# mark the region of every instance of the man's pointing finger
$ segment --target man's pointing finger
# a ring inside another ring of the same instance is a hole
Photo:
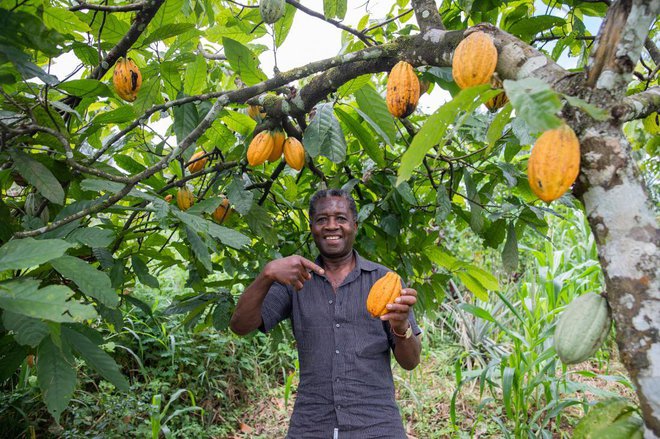
[[[307,269],[309,269],[315,272],[320,275],[324,275],[324,269],[320,267],[316,264],[304,258],[301,258],[302,265]]]

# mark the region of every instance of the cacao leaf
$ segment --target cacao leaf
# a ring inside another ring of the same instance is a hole
[[[514,224],[515,223],[511,222],[508,227],[507,237],[502,253],[502,261],[504,269],[508,272],[514,272],[518,269],[519,261],[519,255],[517,239]]]
[[[201,93],[206,89],[207,83],[207,66],[205,58],[199,54],[195,59],[195,61],[187,65],[184,76],[184,93],[189,96],[193,96]],[[192,104],[194,108],[194,104]]]
[[[146,263],[141,257],[136,255],[132,255],[131,260],[133,269],[138,278],[141,283],[152,288],[159,288],[159,283],[158,279],[149,273],[148,267]]]
[[[247,47],[231,38],[223,37],[222,41],[227,59],[235,73],[238,74],[243,82],[248,85],[254,85],[267,79],[267,77],[260,68],[258,57]]]
[[[48,168],[27,154],[19,151],[11,151],[11,155],[16,169],[29,183],[36,187],[39,192],[48,200],[56,204],[62,205],[64,202],[64,191],[59,182]]]
[[[123,123],[133,121],[136,117],[135,111],[131,106],[127,105],[123,105],[110,111],[97,114],[92,121],[92,123],[102,125],[112,123]],[[81,96],[78,93],[77,96]]]
[[[116,308],[119,302],[119,298],[111,286],[110,278],[103,272],[98,270],[79,258],[66,255],[51,261],[50,262],[54,269],[59,272],[62,276],[71,280],[78,286],[83,293],[98,300],[101,303],[110,308]]]
[[[202,239],[198,236],[196,232],[189,227],[188,226],[184,226],[186,237],[196,258],[204,267],[208,272],[212,272],[212,264],[210,255],[207,246]]]
[[[561,110],[561,101],[558,94],[550,88],[550,86],[540,79],[534,78],[526,78],[518,81],[508,80],[503,81],[506,94],[516,111],[516,115],[525,121],[530,130],[537,133],[560,127],[562,121],[556,114]]]
[[[226,330],[229,326],[230,319],[234,308],[234,303],[232,294],[224,293],[217,299],[215,307],[213,311],[213,325],[215,329],[221,331]]]
[[[284,15],[275,23],[273,25],[274,30],[275,34],[275,46],[280,47],[284,42],[290,31],[297,10],[298,9],[289,4],[286,4],[285,11]]]
[[[226,189],[227,193],[226,194],[233,208],[244,216],[248,214],[253,205],[254,199],[254,192],[245,190],[242,181],[239,177],[235,177]]]
[[[15,339],[19,344],[33,347],[37,347],[41,342],[45,336],[49,334],[50,330],[47,324],[43,321],[5,310],[2,314],[3,322],[5,328],[12,331]]]
[[[64,8],[58,7],[50,7],[46,6],[43,10],[43,19],[46,26],[55,30],[63,34],[72,34],[78,32],[87,32],[91,30],[88,24],[78,18],[76,14]]]
[[[332,162],[339,163],[345,159],[347,147],[342,129],[337,119],[334,115],[332,104],[318,104],[315,116],[305,130],[303,140],[304,147],[311,157],[316,157],[320,155],[327,156]]]
[[[397,134],[397,130],[393,116],[389,112],[384,98],[374,89],[372,85],[368,84],[360,89],[354,94],[359,108],[358,112],[384,140],[389,145],[393,145]]]
[[[79,79],[75,80],[72,80],[58,84],[57,88],[62,90],[72,95],[80,97],[109,97],[113,96],[113,93],[105,83],[94,79]]]
[[[485,302],[488,301],[487,289],[477,280],[464,271],[459,271],[457,274],[462,283],[473,293],[476,298]]]
[[[451,212],[452,206],[451,200],[449,198],[446,187],[443,184],[438,187],[436,198],[436,210],[435,219],[437,224],[440,224],[445,221],[445,220]]]
[[[43,340],[38,349],[37,375],[39,386],[43,394],[43,398],[49,412],[55,419],[58,423],[62,413],[66,408],[74,392],[76,383],[76,372],[74,360],[69,350],[63,347],[59,347],[48,337]]]
[[[385,167],[385,162],[384,153],[375,140],[367,130],[367,129],[363,127],[359,121],[354,118],[351,114],[336,106],[335,111],[339,118],[350,130],[360,143],[369,157],[380,167]]]
[[[47,239],[37,240],[29,237],[18,240],[11,240],[0,248],[0,271],[9,270],[25,269],[36,266],[61,256],[73,245],[62,240],[58,239]]]
[[[0,338],[0,381],[4,382],[6,380],[14,374],[25,358],[28,354],[30,348],[16,343],[13,336],[5,333],[5,335]]]
[[[142,43],[138,42],[140,46],[147,46],[154,42],[164,40],[196,29],[195,23],[169,23],[156,29],[143,39]]]

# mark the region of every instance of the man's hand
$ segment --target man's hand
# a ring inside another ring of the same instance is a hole
[[[399,334],[404,334],[408,328],[410,323],[408,321],[410,310],[413,307],[417,300],[417,291],[411,288],[405,288],[401,290],[401,295],[395,299],[395,303],[387,305],[388,313],[382,316],[381,315],[381,320],[388,320],[393,331]]]
[[[292,286],[297,290],[303,289],[303,283],[311,278],[311,270],[320,275],[324,275],[324,270],[313,262],[303,257],[296,255],[295,255],[271,261],[264,267],[263,274],[271,280],[283,284]]]

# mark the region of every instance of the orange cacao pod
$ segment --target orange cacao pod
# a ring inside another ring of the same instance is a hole
[[[212,216],[217,223],[221,224],[231,216],[231,210],[229,200],[224,196],[221,204],[213,211]]]
[[[368,312],[374,317],[379,317],[389,312],[385,305],[394,303],[395,299],[399,296],[402,289],[401,279],[397,273],[392,272],[388,272],[374,283],[369,293],[366,304]]]
[[[263,107],[262,107],[258,105],[249,105],[247,111],[248,116],[257,121],[258,122],[262,120],[266,117],[266,113],[263,111]]]
[[[420,94],[420,84],[412,66],[408,63],[404,61],[399,61],[392,69],[388,77],[386,95],[386,100],[389,112],[394,116],[398,118],[404,118],[413,113],[418,103]]]
[[[118,95],[123,99],[127,101],[132,102],[136,100],[138,92],[142,83],[142,77],[139,69],[132,59],[121,57],[116,63],[113,74],[113,84]]]
[[[283,147],[286,137],[285,133],[280,130],[274,130],[271,134],[273,141],[273,148],[270,155],[268,159],[269,162],[273,162],[279,159],[282,155],[283,151]]]
[[[164,200],[168,203],[172,201],[173,197],[173,195],[171,194],[167,194],[164,198]]]
[[[504,90],[502,92],[487,101],[485,105],[491,112],[495,112],[499,109],[503,107],[509,101]],[[502,89],[503,87],[502,83],[497,76],[498,75],[493,75],[491,79],[491,86],[495,89]]]
[[[247,151],[247,158],[249,165],[254,166],[262,164],[269,158],[274,146],[274,139],[268,131],[265,130],[258,133],[252,140]]]
[[[527,172],[530,186],[533,192],[543,201],[550,202],[558,198],[571,187],[579,174],[580,162],[580,148],[579,141],[575,133],[569,126],[564,124],[559,128],[544,132],[536,141],[529,159]]]
[[[452,63],[452,74],[455,81],[460,88],[463,89],[478,85],[485,84],[489,82],[495,70],[497,64],[498,56],[497,50],[490,36],[484,32],[478,31],[472,33],[460,42],[454,51]]]
[[[294,137],[288,137],[284,143],[283,150],[286,163],[291,167],[299,171],[303,168],[305,161],[305,152],[303,144],[299,140]]]
[[[177,206],[183,211],[189,209],[194,203],[194,195],[187,187],[183,187],[178,190],[176,198]]]
[[[188,169],[190,173],[194,173],[199,171],[203,169],[208,161],[208,157],[204,157],[206,154],[206,152],[202,150],[192,155],[188,163]]]

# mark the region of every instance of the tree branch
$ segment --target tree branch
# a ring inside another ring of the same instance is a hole
[[[660,86],[656,86],[645,91],[634,95],[628,96],[618,105],[611,108],[611,113],[613,117],[621,122],[644,118],[653,113],[660,111]]]
[[[78,4],[69,8],[69,11],[90,10],[109,12],[123,12],[138,11],[143,9],[146,5],[146,3],[135,3],[124,5],[100,5],[90,4],[79,0],[75,0],[79,3]]]
[[[435,0],[412,0],[412,5],[416,15],[416,19],[422,33],[435,29],[438,30],[444,30],[445,28],[442,22],[442,19],[438,11]]]

